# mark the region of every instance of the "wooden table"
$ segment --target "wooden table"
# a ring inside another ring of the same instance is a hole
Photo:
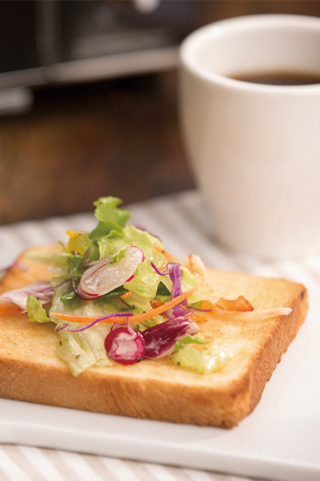
[[[34,91],[35,102],[33,110],[24,116],[0,118],[0,225],[30,219],[36,219],[91,210],[93,201],[100,196],[113,195],[122,198],[125,203],[139,201],[156,196],[190,188],[194,185],[182,146],[177,113],[176,71],[97,83],[39,90]]]

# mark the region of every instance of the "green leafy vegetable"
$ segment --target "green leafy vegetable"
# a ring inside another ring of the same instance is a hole
[[[35,322],[42,323],[46,323],[51,321],[51,320],[48,316],[46,311],[42,306],[39,300],[36,299],[33,295],[29,295],[27,301],[27,313],[30,321]]]
[[[70,282],[68,287],[63,293],[60,298],[62,302],[63,301],[64,302],[72,300],[76,295],[71,282]]]
[[[119,263],[120,260],[125,257],[125,254],[127,250],[126,248],[121,250],[120,251],[120,252],[112,257],[109,262],[109,264],[115,264]]]
[[[223,345],[213,345],[200,351],[189,345],[175,353],[172,357],[174,363],[182,367],[192,369],[205,374],[209,374],[220,369],[233,357],[234,353],[228,346],[222,346]]]
[[[160,276],[156,273],[150,264],[145,261],[139,264],[135,272],[133,279],[123,285],[126,289],[131,290],[143,297],[150,299],[150,300],[156,296],[156,294],[160,280]]]
[[[117,288],[104,295],[102,298],[103,300],[104,298],[106,299],[108,298],[119,297],[127,293],[129,291],[126,289],[122,286],[121,286]]]
[[[118,236],[122,237],[123,235],[123,227],[110,220],[106,220],[104,221],[100,221],[97,227],[91,232],[89,236],[91,240],[96,241],[104,237],[110,236]]]
[[[121,199],[110,196],[108,197],[102,197],[93,203],[96,207],[95,211],[95,215],[99,221],[112,221],[117,224],[123,227],[129,219],[131,215],[129,211],[123,209],[119,209],[118,206],[122,203]]]
[[[192,335],[187,335],[182,339],[178,341],[176,341],[175,346],[174,352],[177,352],[181,349],[187,344],[205,344],[205,341],[202,339],[198,337],[190,336]]]
[[[123,234],[123,228],[127,221],[131,217],[129,211],[123,209],[119,209],[117,205],[121,204],[121,200],[117,198],[113,197],[100,197],[94,204],[96,207],[95,211],[95,215],[99,222],[98,226],[93,230],[89,236],[91,240],[97,240],[103,237],[111,235],[115,235],[115,236]]]
[[[163,276],[158,274],[151,263],[160,269],[167,263],[162,242],[156,237],[131,225],[125,226],[130,216],[127,210],[118,208],[122,201],[115,197],[101,197],[94,203],[95,213],[98,223],[91,233],[68,230],[69,240],[67,245],[62,244],[62,253],[32,255],[34,259],[50,265],[49,271],[57,276],[52,279],[54,290],[50,311],[65,314],[100,317],[104,315],[123,312],[139,315],[153,310],[153,299],[166,303],[171,296],[172,282],[168,274]],[[112,364],[105,351],[104,340],[110,329],[110,325],[97,324],[85,330],[77,332],[60,331],[60,343],[57,353],[61,359],[67,362],[73,375],[76,376],[90,367],[103,365],[107,366]],[[74,286],[78,286],[82,275],[99,259],[108,259],[109,264],[118,264],[125,256],[126,250],[134,245],[143,251],[144,260],[138,264],[131,280],[100,297],[89,300],[79,298],[74,291]],[[209,373],[221,367],[233,354],[211,347],[201,351],[190,345],[205,343],[200,337],[187,336],[175,344],[175,353],[172,357],[174,363],[204,373]],[[50,316],[35,297],[29,295],[27,309],[30,320],[34,322],[47,322],[52,321],[60,327],[62,321]],[[181,290],[185,291],[199,284],[199,279],[184,267],[181,267],[183,273]],[[141,331],[164,321],[163,315],[158,315],[134,325]],[[198,291],[188,299],[188,303],[198,303],[199,307],[208,294],[206,287],[201,287]],[[79,325],[71,322],[72,329],[76,329]],[[130,291],[129,295],[123,299],[120,297]]]
[[[158,285],[156,296],[158,297],[161,296],[169,296],[170,298],[170,292],[169,290],[163,282],[160,282]]]
[[[93,326],[92,328],[82,332],[76,333],[65,331],[60,331],[60,342],[57,351],[57,355],[64,361],[68,363],[72,375],[76,377],[87,369],[94,366],[110,366],[114,363],[108,358],[104,345],[104,340],[110,330],[110,326]]]

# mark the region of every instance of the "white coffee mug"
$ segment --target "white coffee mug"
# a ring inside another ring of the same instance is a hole
[[[199,29],[187,37],[181,46],[180,109],[182,131],[188,156],[196,178],[211,213],[216,237],[226,245],[247,253],[264,256],[302,256],[320,252],[320,84],[290,86],[261,84],[229,78],[234,76],[275,73],[298,73],[317,76],[320,83],[320,19],[314,17],[270,14],[241,17],[220,21]]]

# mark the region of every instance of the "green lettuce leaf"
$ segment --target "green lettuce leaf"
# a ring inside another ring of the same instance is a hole
[[[42,306],[39,300],[36,299],[33,295],[29,295],[27,301],[27,313],[30,321],[35,322],[42,323],[46,323],[51,321],[51,320],[48,316],[46,311]]]
[[[174,352],[178,352],[181,349],[187,344],[205,344],[205,343],[204,339],[197,337],[189,335],[187,335],[182,339],[178,341],[176,341],[175,346]]]
[[[133,245],[138,247],[143,250],[145,257],[149,260],[154,262],[157,267],[159,263],[162,264],[164,260],[164,256],[156,251],[155,248],[163,249],[163,245],[159,239],[146,231],[143,231],[137,228],[132,225],[128,225],[124,230],[125,237],[129,245]]]
[[[121,250],[130,247],[124,235],[114,235],[114,233],[100,239],[99,240],[99,247],[100,259],[107,258],[116,254]]]
[[[215,344],[200,351],[189,345],[175,353],[172,357],[174,364],[186,368],[191,369],[204,374],[210,374],[222,368],[234,356],[234,352],[230,347],[217,344]]]
[[[117,253],[122,249],[127,247],[134,246],[139,247],[144,253],[145,258],[155,263],[155,265],[159,266],[163,264],[165,259],[163,255],[155,250],[155,246],[163,250],[163,246],[159,239],[146,232],[136,228],[136,227],[130,225],[124,228],[122,232],[123,235],[115,235],[115,233],[109,234],[99,240],[100,258],[106,258]]]
[[[124,289],[131,290],[143,297],[144,297],[150,300],[156,296],[157,291],[160,280],[160,276],[155,272],[150,263],[149,264],[146,260],[139,264],[134,274],[133,279],[128,282],[124,284]]]
[[[109,236],[123,236],[123,230],[122,226],[118,225],[114,221],[110,220],[106,220],[104,221],[99,221],[98,225],[89,235],[90,239],[94,241],[100,240],[102,238]]]
[[[111,196],[106,197],[101,197],[96,201],[94,202],[94,206],[96,206],[95,215],[97,219],[102,221],[111,220],[123,227],[131,216],[130,212],[124,209],[119,209],[118,206],[122,203],[121,199]]]
[[[119,209],[118,206],[122,202],[119,198],[111,197],[101,197],[93,204],[96,206],[95,213],[96,218],[99,220],[98,226],[89,234],[89,238],[94,241],[96,241],[102,238],[110,235],[121,236],[123,235],[123,228],[130,217],[130,212],[124,209]]]
[[[181,268],[183,273],[182,280],[182,288],[183,292],[189,289],[198,285],[199,283],[199,278],[192,274],[186,267],[182,266]],[[201,286],[196,293],[188,298],[189,305],[191,304],[211,298],[213,291],[209,289],[209,288],[205,286]]]
[[[59,357],[68,364],[71,374],[76,377],[77,376],[89,368],[94,367],[106,366],[107,367],[113,365],[113,361],[108,358],[104,345],[105,338],[110,330],[111,326],[107,325],[96,325],[91,328],[81,332],[75,333],[64,331],[59,331],[60,339],[59,347],[56,352]]]
[[[134,314],[136,315],[151,311],[152,309],[150,302],[151,299],[148,299],[137,294],[138,293],[134,293],[126,298],[126,303],[130,306],[134,307]],[[164,318],[160,315],[151,318],[145,321],[140,322],[135,324],[135,326],[138,330],[142,331],[149,327],[151,327],[157,324],[164,322]]]
[[[122,249],[110,259],[109,264],[118,264],[121,259],[124,258],[127,250],[125,247],[124,249]]]

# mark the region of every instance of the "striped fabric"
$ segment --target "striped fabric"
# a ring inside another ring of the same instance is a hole
[[[207,266],[221,269],[242,271],[260,275],[286,277],[306,284],[311,298],[319,293],[320,279],[320,257],[313,256],[299,261],[285,260],[269,262],[242,254],[229,251],[215,243],[205,207],[196,191],[155,199],[142,204],[128,206],[132,213],[132,222],[144,225],[150,232],[159,236],[169,251],[179,258],[184,258],[190,253],[199,254]],[[13,481],[66,481],[112,481],[235,481],[241,478],[224,474],[118,459],[109,457],[89,455],[18,445],[0,445],[0,481],[8,480]],[[0,267],[10,264],[20,251],[30,246],[49,243],[58,239],[64,241],[66,229],[83,230],[91,230],[97,223],[92,215],[84,214],[66,217],[21,223],[0,227]]]
[[[0,445],[0,481],[8,481],[114,481],[238,481],[245,481],[245,478],[194,470],[111,458],[58,451],[25,446]]]

